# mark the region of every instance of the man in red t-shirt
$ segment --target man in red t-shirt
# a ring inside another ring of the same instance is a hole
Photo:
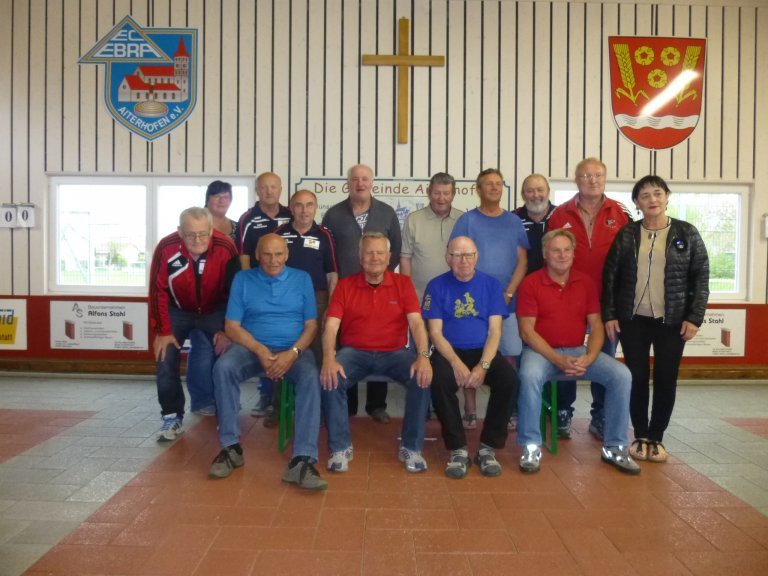
[[[424,425],[429,399],[429,387],[432,376],[428,340],[418,300],[410,277],[388,271],[390,252],[389,238],[379,232],[363,233],[360,242],[360,260],[362,271],[339,280],[329,304],[322,340],[323,360],[321,373],[322,403],[328,429],[331,456],[327,469],[336,472],[346,472],[353,455],[346,391],[349,386],[371,375],[382,375],[402,383],[407,388],[401,445],[398,456],[408,472],[423,472],[428,467],[421,453],[424,437]],[[406,347],[409,328],[412,332],[415,349]],[[336,339],[340,331],[340,349],[336,353]]]
[[[573,268],[590,276],[596,287],[599,299],[602,288],[602,275],[605,259],[616,235],[621,228],[632,220],[630,213],[625,206],[605,195],[607,172],[605,164],[599,159],[591,157],[578,162],[575,172],[575,182],[579,190],[572,199],[556,208],[549,219],[548,230],[562,228],[574,234],[576,244]],[[588,430],[600,440],[603,436],[604,416],[603,412],[604,398],[603,387],[595,381],[591,387],[593,400],[591,408],[592,420]],[[576,391],[576,382],[558,384],[559,408],[558,420],[564,424],[572,417]],[[602,351],[611,356],[615,356],[616,344],[606,338]]]
[[[550,380],[573,380],[582,379],[597,382],[605,389],[605,426],[601,459],[625,473],[636,474],[641,470],[630,456],[628,450],[629,397],[631,388],[631,374],[623,364],[601,351],[604,335],[596,286],[585,273],[572,269],[576,244],[573,234],[562,228],[546,233],[542,240],[545,267],[527,276],[519,287],[517,313],[521,336],[524,343],[520,373],[521,384],[518,403],[519,419],[517,442],[525,448],[519,464],[523,472],[538,472],[540,465],[542,440],[539,427],[542,387]],[[589,330],[587,345],[583,345],[588,326]]]

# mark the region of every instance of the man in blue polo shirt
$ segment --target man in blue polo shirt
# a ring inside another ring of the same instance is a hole
[[[214,382],[221,450],[213,462],[208,475],[214,478],[225,478],[244,463],[243,450],[239,443],[240,382],[262,373],[275,381],[285,377],[294,385],[296,419],[292,458],[282,479],[306,489],[321,490],[328,486],[314,467],[317,460],[320,413],[320,389],[319,374],[313,354],[303,354],[317,333],[316,306],[311,280],[306,272],[286,267],[288,249],[284,239],[276,234],[267,234],[260,239],[257,246],[258,268],[239,272],[231,285],[224,330],[233,343],[214,366]]]
[[[338,270],[333,237],[328,229],[315,223],[315,216],[317,209],[317,200],[315,194],[308,190],[300,190],[291,197],[290,206],[293,220],[277,229],[275,233],[283,237],[288,245],[289,252],[287,266],[305,271],[310,275],[315,293],[320,331],[322,330],[322,322],[329,300],[338,280]],[[321,338],[317,336],[311,346],[318,362],[322,361]]]
[[[451,455],[445,471],[449,478],[460,479],[467,475],[470,465],[469,453],[456,392],[458,388],[475,390],[485,383],[490,387],[490,396],[475,462],[484,476],[499,476],[502,467],[496,459],[494,450],[504,448],[507,437],[507,405],[520,384],[514,369],[499,352],[503,319],[509,314],[501,286],[497,279],[476,269],[478,249],[469,237],[459,236],[449,242],[445,258],[450,270],[432,279],[426,287],[421,314],[427,322],[430,338],[435,348],[431,359],[433,367],[432,398],[436,413],[441,424],[443,439]]]

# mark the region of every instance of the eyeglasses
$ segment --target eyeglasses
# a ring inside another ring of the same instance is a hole
[[[596,181],[602,179],[605,175],[602,173],[593,173],[595,174],[583,173],[585,174],[581,174],[577,175],[577,178],[583,181],[589,181],[594,180]]]
[[[183,233],[183,238],[189,241],[202,241],[207,240],[210,236],[210,232],[200,232],[196,233]]]
[[[448,253],[449,256],[454,259],[458,259],[469,260],[473,259],[476,255],[478,253],[474,252],[462,253],[455,252],[457,253]]]

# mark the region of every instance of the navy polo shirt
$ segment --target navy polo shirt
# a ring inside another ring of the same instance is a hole
[[[334,239],[328,229],[315,223],[305,234],[298,234],[291,221],[278,228],[275,233],[285,238],[288,245],[289,255],[286,264],[290,267],[305,271],[309,274],[315,291],[321,291],[328,290],[327,273],[338,272],[336,260]]]

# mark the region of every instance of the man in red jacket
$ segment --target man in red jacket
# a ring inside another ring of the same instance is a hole
[[[190,359],[190,366],[197,372],[205,398],[190,398],[192,407],[214,408],[212,370],[215,359],[230,343],[223,331],[226,302],[225,275],[227,263],[238,253],[231,239],[213,229],[211,215],[206,209],[194,207],[181,212],[179,229],[161,240],[154,251],[151,265],[149,294],[150,324],[157,370],[157,388],[163,424],[157,439],[161,441],[174,441],[183,431],[182,423],[185,408],[185,397],[180,378],[180,350],[190,331],[196,328],[202,331],[211,342],[211,347],[190,350],[190,354],[201,356]]]
[[[606,165],[596,158],[591,157],[583,160],[576,167],[575,176],[578,192],[572,199],[556,208],[549,219],[548,230],[565,229],[574,235],[576,243],[573,269],[586,273],[593,281],[597,289],[599,298],[602,288],[602,272],[607,254],[618,231],[632,219],[630,213],[624,205],[605,196],[607,172]],[[589,431],[599,439],[603,439],[605,389],[600,383],[592,382],[591,389],[593,399]],[[570,421],[576,396],[576,381],[558,385],[559,401],[558,421]],[[602,351],[611,356],[615,356],[616,345],[606,338]]]

